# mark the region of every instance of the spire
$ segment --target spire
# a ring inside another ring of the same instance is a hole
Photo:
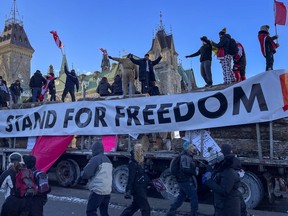
[[[24,19],[21,20],[19,12],[17,8],[16,1],[17,0],[13,0],[13,4],[10,12],[9,18],[6,20],[5,25],[14,24],[20,24],[18,25],[23,26],[23,22],[22,20]]]
[[[160,11],[160,19],[159,32],[161,30],[165,30],[165,28],[163,24],[162,17],[162,11]]]

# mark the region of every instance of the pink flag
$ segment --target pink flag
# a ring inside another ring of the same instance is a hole
[[[276,24],[281,25],[286,25],[288,24],[287,20],[288,21],[287,9],[287,5],[282,2],[280,2],[274,1],[275,7],[275,26]]]
[[[36,168],[44,172],[48,172],[47,171],[62,154],[63,154],[73,138],[73,136],[41,136],[40,138],[39,136],[32,150],[31,155],[35,156],[37,160],[36,161]]]
[[[60,40],[58,35],[56,31],[50,31],[50,32],[53,36],[55,42],[58,47],[58,48],[62,49],[64,46]]]
[[[107,54],[107,50],[102,48],[99,49],[104,53],[102,54]]]

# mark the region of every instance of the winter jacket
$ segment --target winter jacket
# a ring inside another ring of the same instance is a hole
[[[111,90],[114,95],[121,95],[123,94],[122,85],[122,80],[120,76],[118,74],[114,79],[114,81],[111,87]]]
[[[202,62],[208,60],[212,61],[212,48],[211,44],[208,44],[204,43],[200,48],[198,51],[193,54],[186,56],[187,58],[199,56],[200,54],[200,62]]]
[[[49,94],[53,94],[54,93],[55,95],[56,91],[55,80],[58,79],[54,76],[54,72],[52,75],[51,73],[48,77],[47,75],[47,80],[50,79],[50,81],[48,85],[49,93]]]
[[[42,86],[46,84],[47,80],[43,77],[40,71],[36,71],[32,77],[31,77],[29,85],[30,88],[42,88]]]
[[[154,66],[159,63],[162,58],[160,55],[156,60],[153,61],[149,60],[144,59],[146,58],[140,59],[138,60],[133,58],[133,56],[131,56],[130,59],[134,64],[139,65],[139,81],[145,81],[146,77],[145,74],[147,73],[146,69],[147,63],[148,60],[149,76],[149,81],[156,81],[155,76],[154,70],[153,66]]]
[[[0,177],[0,188],[5,191],[4,192],[5,200],[8,196],[16,194],[15,193],[15,187],[16,177],[16,173],[14,169],[12,163],[9,168],[2,173]]]
[[[212,46],[213,46],[217,48],[223,48],[224,50],[224,55],[228,55],[228,51],[231,37],[229,34],[224,34],[220,39],[219,43],[212,42]]]
[[[12,83],[10,87],[10,90],[12,94],[16,96],[20,96],[23,91],[23,88],[21,86],[19,82],[19,84],[15,83]]]
[[[276,51],[277,46],[275,42],[274,41],[276,38],[276,36],[272,37],[270,37],[270,34],[266,31],[259,31],[258,34],[258,39],[260,44],[261,50],[262,53],[264,57],[271,55],[272,55],[277,52]]]
[[[241,65],[242,66],[246,66],[246,56],[244,48],[242,44],[238,42],[236,42],[238,49],[238,53],[233,56],[234,65],[236,63]]]
[[[189,154],[185,151],[182,154],[181,152],[180,161],[180,165],[179,172],[176,176],[177,183],[178,182],[192,182],[193,180],[192,176],[195,176],[196,174],[196,165],[193,159],[193,156]]]
[[[65,89],[72,90],[74,90],[74,86],[76,85],[76,89],[78,92],[79,88],[79,81],[75,73],[76,72],[69,72],[65,63],[64,69],[66,76]]]
[[[104,149],[102,143],[100,143],[98,147],[96,149],[92,149],[92,156],[93,156],[89,161],[87,165],[85,166],[81,176],[83,180],[84,179],[88,179],[88,183],[87,185],[89,190],[99,195],[108,195],[111,193],[112,189],[112,171],[113,167],[111,162],[108,157],[104,154]]]
[[[97,88],[96,91],[100,96],[107,96],[111,94],[109,90],[110,89],[111,91],[111,86],[108,82],[107,79],[103,79],[102,77],[102,79],[99,83]]]
[[[241,194],[238,189],[240,185],[240,177],[238,171],[241,166],[240,160],[235,157],[233,154],[225,156],[224,161],[220,165],[215,175],[211,179],[207,181],[207,185],[213,190],[214,194],[214,198],[215,216],[231,216],[229,215],[237,216],[241,216],[240,201]]]

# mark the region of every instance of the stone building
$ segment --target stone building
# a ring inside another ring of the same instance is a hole
[[[21,81],[23,87],[28,85],[30,77],[31,63],[32,56],[34,51],[25,32],[24,28],[23,23],[20,19],[16,18],[16,13],[20,17],[17,9],[16,8],[16,1],[14,1],[9,18],[5,22],[5,26],[3,31],[0,37],[0,75],[10,84],[17,79]]]

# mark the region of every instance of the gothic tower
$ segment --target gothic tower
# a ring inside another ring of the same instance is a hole
[[[0,37],[0,73],[6,81],[10,84],[16,80],[20,80],[23,86],[27,86],[29,84],[31,65],[32,54],[34,53],[34,49],[32,47],[24,30],[23,21],[19,19],[19,13],[16,7],[16,0],[13,0],[13,5],[10,14],[9,18],[5,21],[5,25],[4,30]]]

